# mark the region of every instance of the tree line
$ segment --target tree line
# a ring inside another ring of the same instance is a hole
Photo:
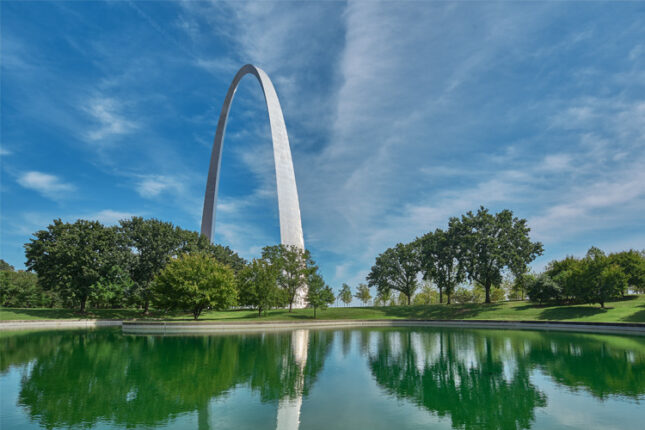
[[[494,214],[482,206],[477,213],[469,212],[459,217],[450,218],[447,230],[437,229],[406,244],[400,243],[380,254],[367,277],[368,284],[378,291],[375,304],[388,305],[444,303],[444,297],[449,305],[454,300],[460,303],[501,301],[508,297],[540,303],[598,303],[603,308],[606,301],[619,298],[629,292],[645,293],[645,251],[630,250],[607,255],[598,248],[592,247],[584,258],[569,257],[551,262],[543,273],[538,275],[529,272],[529,264],[543,252],[543,244],[531,240],[527,220],[514,217],[510,209]],[[473,288],[464,288],[466,282],[472,283]],[[394,297],[393,291],[399,292],[399,297]]]
[[[380,298],[389,298],[393,289],[405,297],[408,305],[412,304],[412,300],[422,280],[434,283],[439,293],[439,302],[443,303],[444,294],[449,305],[458,287],[467,280],[483,289],[485,303],[491,303],[491,292],[502,283],[504,271],[508,271],[519,277],[528,272],[528,265],[543,252],[543,244],[531,241],[526,220],[515,217],[509,209],[495,214],[490,213],[488,209],[481,207],[475,214],[471,211],[459,217],[450,218],[447,230],[437,229],[422,236],[407,244],[400,243],[380,254],[367,277],[368,285],[377,289]]]
[[[259,314],[273,308],[287,307],[291,310],[298,293],[304,286],[308,286],[307,302],[314,310],[323,309],[335,300],[332,290],[325,283],[308,251],[293,246],[277,245],[264,247],[260,258],[247,262],[228,247],[211,244],[206,237],[159,220],[135,217],[118,222],[117,226],[105,226],[97,221],[78,220],[72,224],[56,219],[45,229],[36,232],[25,246],[27,271],[16,271],[3,260],[0,272],[0,302],[2,306],[25,307],[75,307],[84,313],[88,306],[96,308],[138,307],[147,315],[151,305],[162,311],[190,311],[196,320],[205,309],[223,310],[238,307],[256,308]]]

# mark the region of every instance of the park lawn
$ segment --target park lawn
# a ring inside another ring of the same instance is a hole
[[[331,320],[409,319],[480,320],[510,320],[571,321],[645,323],[645,295],[629,296],[622,300],[607,303],[604,309],[597,305],[581,305],[539,306],[525,301],[503,302],[487,304],[439,305],[400,306],[388,307],[341,307],[318,311],[318,319]],[[22,309],[0,308],[0,320],[76,319],[83,318],[110,319],[143,319],[141,311],[133,309],[109,310],[105,309],[88,311],[84,316],[72,310],[52,309]],[[313,309],[297,309],[290,313],[286,310],[270,310],[267,316],[258,317],[257,312],[245,310],[225,311],[207,311],[200,316],[199,321],[229,320],[269,321],[282,320],[307,320],[313,318]],[[162,315],[153,311],[146,319],[191,320],[193,315],[187,313],[181,313]]]

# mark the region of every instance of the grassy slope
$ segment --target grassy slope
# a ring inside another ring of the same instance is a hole
[[[636,322],[645,323],[645,295],[628,297],[624,300],[608,303],[603,310],[597,305],[550,306],[539,306],[524,302],[505,302],[489,304],[441,305],[386,307],[364,307],[332,308],[318,312],[318,319],[478,319],[501,320],[529,320],[619,322]],[[72,310],[50,309],[22,309],[0,308],[0,320],[73,319],[83,318],[122,319],[141,318],[141,313],[136,310],[93,310],[82,316]],[[219,312],[211,311],[203,314],[199,320],[223,320],[258,319],[256,311],[237,311]],[[310,308],[290,312],[283,310],[275,310],[259,320],[294,320],[311,319],[314,313]],[[178,314],[167,317],[171,319],[192,319],[191,314]],[[162,316],[154,313],[149,318],[159,318]]]

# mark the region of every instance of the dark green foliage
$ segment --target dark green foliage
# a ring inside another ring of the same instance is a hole
[[[211,308],[218,310],[225,310],[237,304],[237,295],[236,282],[233,270],[227,266],[219,262],[213,257],[204,253],[185,254],[176,259],[169,261],[165,268],[155,277],[152,290],[155,303],[160,307],[167,310],[178,309],[189,309],[196,320],[204,309]]]
[[[286,305],[287,300],[285,292],[277,285],[278,270],[266,261],[254,259],[252,262],[238,273],[239,299],[240,306],[249,306],[258,310],[258,314],[260,315],[270,309]]]
[[[110,294],[114,289],[121,288],[120,284],[123,280],[124,274],[123,267],[127,265],[129,250],[114,227],[106,227],[96,221],[79,220],[74,223],[64,223],[59,219],[45,229],[36,232],[30,242],[25,245],[28,270],[35,271],[38,275],[38,284],[44,289],[58,292],[64,300],[79,304],[81,313],[85,311],[87,301],[98,299]]]
[[[411,300],[418,286],[417,277],[421,269],[418,246],[414,243],[410,244],[403,244],[399,243],[393,248],[388,249],[376,258],[376,263],[372,267],[367,279],[368,283],[370,287],[376,287],[380,295],[383,291],[392,289],[400,292],[406,296],[408,306],[411,302]]]
[[[308,278],[308,286],[307,301],[314,311],[314,318],[316,318],[316,313],[317,309],[325,309],[334,302],[335,298],[333,293],[330,287],[326,285],[322,277],[318,273],[312,272]]]
[[[0,260],[0,306],[9,307],[23,307],[27,308],[40,307],[53,307],[60,304],[60,299],[55,291],[46,291],[37,283],[37,274],[21,270],[15,272],[14,268],[3,260]]]
[[[609,260],[611,264],[615,264],[621,268],[627,278],[628,288],[637,293],[645,293],[645,252],[643,251],[639,252],[634,250],[630,250],[609,254]]]
[[[526,224],[526,220],[513,217],[513,213],[509,210],[505,210],[493,215],[485,207],[480,207],[476,214],[471,211],[459,218],[450,218],[449,229],[455,232],[455,239],[459,244],[459,260],[463,266],[470,280],[480,283],[485,288],[485,302],[490,304],[491,300],[490,292],[493,285],[500,285],[502,281],[502,271],[506,268],[516,274],[524,273],[527,269],[527,265],[543,252],[543,245],[539,242],[531,242],[529,235],[530,229]]]
[[[527,279],[526,287],[527,289],[527,294],[530,300],[541,304],[554,301],[559,301],[561,298],[561,290],[559,285],[548,274],[544,273],[541,275]]]
[[[431,232],[418,239],[417,243],[420,248],[420,261],[422,270],[424,274],[424,279],[433,281],[439,291],[439,302],[443,304],[443,292],[447,297],[447,303],[451,304],[451,297],[452,293],[457,286],[465,280],[465,270],[459,259],[460,245],[456,228],[451,228],[446,232],[440,229],[436,229],[435,232]]]

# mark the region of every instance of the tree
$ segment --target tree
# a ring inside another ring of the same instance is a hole
[[[471,211],[459,218],[450,218],[449,229],[454,229],[459,238],[460,248],[459,260],[464,267],[469,279],[480,283],[485,289],[485,303],[491,303],[490,291],[492,285],[499,285],[502,280],[502,270],[508,267],[514,274],[523,273],[527,270],[527,265],[543,252],[543,245],[539,242],[531,242],[529,235],[530,229],[526,224],[526,220],[513,217],[513,213],[509,210],[504,210],[494,215],[485,208],[481,206],[475,215]]]
[[[388,306],[392,304],[393,297],[392,292],[391,290],[382,290],[384,291],[378,293],[376,298],[375,301],[375,305],[382,306]]]
[[[560,299],[561,290],[559,285],[546,273],[544,273],[536,277],[529,278],[526,285],[528,297],[530,301],[542,304],[546,302],[556,301]]]
[[[239,272],[239,303],[243,306],[251,306],[258,310],[258,316],[261,316],[262,312],[275,307],[284,306],[286,299],[283,290],[278,287],[277,282],[278,273],[276,268],[272,266],[263,260],[254,259],[251,263]]]
[[[74,223],[64,223],[58,218],[44,230],[36,232],[30,242],[25,245],[27,261],[26,266],[30,271],[35,271],[38,275],[38,283],[46,290],[58,291],[62,296],[79,304],[81,312],[85,312],[88,298],[101,294],[123,275],[129,252],[117,231],[114,227],[106,227],[97,221],[78,220]]]
[[[370,291],[369,287],[366,285],[362,283],[358,285],[357,290],[355,297],[360,300],[363,304],[364,305],[366,305],[372,297]]]
[[[634,291],[640,293],[645,293],[645,253],[632,250],[609,254],[609,262],[617,265],[621,268],[627,277],[628,287]]]
[[[161,271],[172,258],[187,250],[191,246],[197,249],[197,236],[192,236],[189,232],[176,227],[171,223],[153,219],[144,219],[140,217],[132,217],[130,220],[120,220],[120,229],[126,239],[129,246],[133,248],[134,252],[130,266],[130,274],[135,285],[135,290],[131,292],[134,301],[143,307],[144,314],[148,313],[152,293],[151,289],[152,281]]]
[[[343,283],[342,288],[339,294],[341,301],[346,305],[350,304],[352,300],[352,294],[350,286],[345,283]]]
[[[325,310],[329,304],[333,303],[335,299],[334,295],[330,287],[326,285],[322,277],[317,272],[312,272],[308,278],[308,286],[307,301],[314,311],[314,320],[316,317],[316,312],[318,308]]]
[[[225,310],[237,304],[237,295],[236,282],[233,270],[227,266],[218,262],[215,258],[204,253],[185,254],[168,262],[165,268],[154,278],[152,291],[155,304],[167,310],[176,309],[190,309],[196,320],[204,309],[211,307],[217,310]]]
[[[420,292],[414,296],[413,303],[416,305],[427,305],[439,302],[439,296],[438,292],[433,289],[430,284],[426,281],[422,287]]]
[[[418,248],[413,244],[403,244],[399,243],[393,248],[388,249],[376,258],[376,262],[367,278],[369,287],[376,287],[380,295],[384,290],[394,289],[404,294],[407,298],[407,304],[411,304],[411,299],[418,286],[417,280],[417,276],[421,268],[419,263]]]
[[[420,260],[421,268],[424,274],[424,278],[428,281],[432,280],[437,287],[439,294],[439,303],[443,303],[443,292],[445,291],[447,298],[447,303],[451,304],[451,295],[455,288],[465,280],[465,272],[463,266],[458,259],[460,247],[459,237],[454,227],[445,232],[441,229],[437,229],[433,232],[428,233],[419,239],[417,239],[417,244],[420,248]]]
[[[278,285],[285,291],[290,313],[297,294],[306,286],[306,282],[309,275],[317,270],[314,262],[311,257],[310,252],[306,250],[302,250],[296,246],[279,244],[281,245],[277,245],[264,247],[262,253],[262,258],[278,269]]]
[[[598,303],[603,308],[606,301],[618,297],[623,294],[627,287],[627,277],[621,268],[616,264],[612,264],[609,258],[605,255],[603,251],[595,247],[590,248],[582,262],[584,274],[581,278],[585,286],[585,293],[584,298],[587,303]]]

